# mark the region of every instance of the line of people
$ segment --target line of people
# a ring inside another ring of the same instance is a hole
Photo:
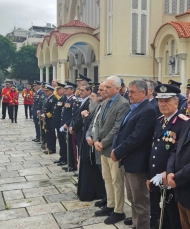
[[[123,80],[116,76],[110,76],[104,82],[91,84],[89,78],[79,74],[76,84],[66,81],[64,85],[53,79],[52,85],[35,81],[33,85],[35,92],[32,112],[36,131],[36,138],[32,140],[38,143],[42,142],[42,150],[47,154],[56,153],[56,134],[60,148],[60,159],[54,162],[66,172],[79,170],[79,177],[77,194],[81,201],[100,200],[95,203],[95,207],[102,207],[94,213],[97,217],[106,216],[104,224],[114,224],[123,220],[125,224],[137,229],[159,228],[160,212],[159,206],[162,194],[162,190],[151,182],[152,178],[159,174],[161,178],[160,185],[171,186],[167,191],[164,216],[162,228],[167,229],[190,228],[190,198],[188,194],[190,190],[189,173],[190,166],[188,152],[190,140],[189,131],[190,97],[188,97],[190,90],[190,80],[188,80],[186,98],[180,94],[180,83],[171,80],[166,84],[149,80],[133,80],[127,88]],[[124,184],[126,188],[127,197],[131,204],[132,218],[124,214]]]

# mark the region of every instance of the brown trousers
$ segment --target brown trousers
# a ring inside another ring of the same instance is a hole
[[[181,223],[182,227],[182,229],[190,229],[190,209],[184,208],[178,201],[178,206],[179,210]]]

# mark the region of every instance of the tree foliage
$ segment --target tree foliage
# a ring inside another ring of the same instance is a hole
[[[10,74],[11,78],[22,79],[27,79],[30,81],[34,80],[39,78],[40,71],[39,73],[38,63],[37,59],[35,55],[36,49],[36,47],[29,45],[27,46],[23,46],[20,50],[16,52],[16,56],[14,62],[11,73]]]
[[[5,74],[9,73],[8,72],[7,69],[12,66],[15,56],[15,51],[16,49],[14,44],[10,39],[5,37],[1,35],[0,36],[0,70]]]

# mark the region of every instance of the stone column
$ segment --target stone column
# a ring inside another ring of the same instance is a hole
[[[64,83],[65,81],[65,64],[66,60],[61,59],[60,61],[61,67],[61,83]]]
[[[58,62],[54,61],[56,62],[51,62],[51,63],[53,67],[53,79],[57,79],[57,66]]]
[[[43,80],[43,70],[44,66],[39,66],[40,70],[40,82],[44,81]]]
[[[163,57],[155,57],[156,61],[157,59],[158,65],[158,81],[161,81],[162,75],[162,65]]]
[[[50,65],[45,65],[46,69],[46,82],[49,83],[49,69]]]
[[[181,84],[182,82],[181,89],[182,93],[186,92],[185,91],[185,87],[187,79],[186,78],[186,61],[187,53],[179,53],[178,55],[181,60],[181,69],[180,73],[181,77]]]

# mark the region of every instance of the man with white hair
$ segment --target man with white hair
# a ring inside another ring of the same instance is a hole
[[[103,102],[98,120],[95,126],[94,141],[94,145],[97,151],[101,152],[102,173],[105,183],[107,198],[107,206],[101,210],[95,212],[95,216],[110,216],[104,220],[104,224],[113,224],[125,219],[125,215],[123,210],[124,202],[124,170],[123,166],[119,168],[119,164],[112,161],[110,157],[111,148],[114,136],[118,130],[120,126],[124,114],[129,108],[129,104],[127,100],[119,94],[121,86],[121,82],[119,77],[115,76],[111,76],[107,78],[104,84],[104,89],[106,96],[107,94],[108,99]]]

